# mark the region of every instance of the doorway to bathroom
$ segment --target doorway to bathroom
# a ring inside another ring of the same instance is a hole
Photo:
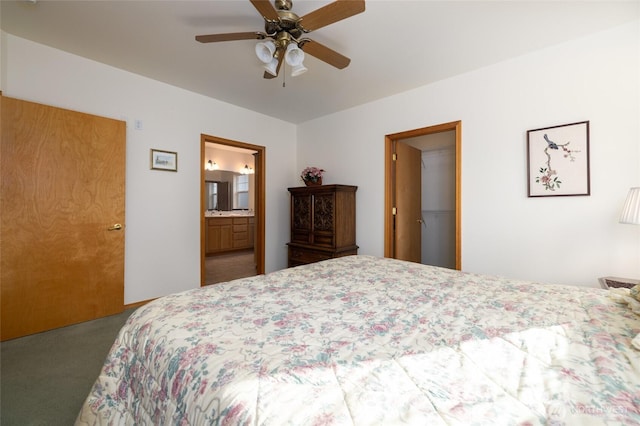
[[[265,147],[221,138],[208,135],[201,135],[201,225],[201,285],[209,285],[264,273],[265,269],[265,179]]]

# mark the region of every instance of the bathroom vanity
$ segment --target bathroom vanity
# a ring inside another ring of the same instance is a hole
[[[250,249],[254,247],[254,236],[255,220],[253,215],[228,213],[218,214],[206,215],[205,219],[206,223],[205,232],[206,255],[210,256],[237,250]]]

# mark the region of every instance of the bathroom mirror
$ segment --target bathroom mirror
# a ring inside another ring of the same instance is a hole
[[[206,210],[218,210],[222,211],[239,210],[247,210],[251,208],[250,203],[252,186],[249,184],[250,176],[236,172],[220,170],[214,171],[206,171],[205,190]]]

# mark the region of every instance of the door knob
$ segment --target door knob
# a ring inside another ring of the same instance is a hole
[[[122,225],[119,223],[117,223],[112,226],[108,228],[108,231],[113,231],[120,230],[122,229]]]

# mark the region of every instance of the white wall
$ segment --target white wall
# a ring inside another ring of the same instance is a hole
[[[640,22],[630,24],[540,51],[299,125],[297,169],[312,165],[326,169],[325,182],[357,185],[357,241],[361,254],[383,255],[384,183],[384,135],[462,119],[462,262],[463,270],[545,282],[597,286],[597,277],[607,275],[640,277],[640,232],[637,226],[618,224],[617,220],[629,186],[639,186],[640,98]],[[591,196],[527,198],[526,173],[526,130],[590,120]]]
[[[245,152],[241,152],[219,148],[220,145],[209,143],[205,143],[205,165],[208,160],[213,161],[217,166],[219,170],[224,170],[239,173],[246,166],[255,169],[254,159],[253,154]]]
[[[125,303],[131,303],[199,286],[200,133],[267,146],[267,225],[266,270],[271,271],[286,266],[285,244],[288,239],[288,186],[299,184],[298,173],[306,166],[314,165],[326,168],[325,183],[358,184],[357,241],[362,254],[383,255],[384,159],[384,135],[462,119],[462,239],[463,270],[541,281],[594,286],[598,275],[640,276],[640,229],[616,223],[628,188],[640,184],[640,81],[640,26],[637,22],[531,54],[296,126],[3,33],[0,85],[5,95],[119,119],[127,119],[127,187]],[[591,197],[526,198],[526,130],[590,119],[591,129]],[[149,151],[151,147],[179,152],[179,173],[149,171]],[[142,121],[143,130],[133,129],[134,120]]]
[[[293,183],[296,129],[294,125],[54,49],[3,33],[2,38],[2,86],[3,95],[127,121],[126,184],[125,303],[132,303],[200,286],[200,170],[203,165],[200,158],[200,133],[266,146],[266,271],[272,271],[286,266],[286,243],[288,239],[288,193],[285,189]],[[151,147],[178,152],[178,173],[171,173],[149,169]],[[138,119],[142,124],[142,130],[136,130],[134,124]]]

